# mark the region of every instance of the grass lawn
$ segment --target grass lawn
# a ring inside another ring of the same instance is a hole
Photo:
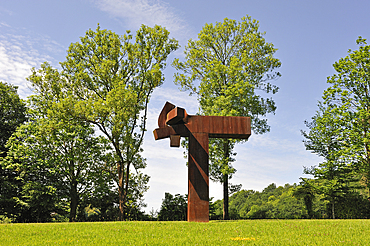
[[[119,245],[237,245],[370,245],[370,220],[241,220],[239,221],[212,221],[208,223],[168,222],[102,222],[25,224],[0,224],[0,245]]]

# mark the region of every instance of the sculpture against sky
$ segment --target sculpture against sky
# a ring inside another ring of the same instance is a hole
[[[158,128],[153,131],[155,140],[170,138],[170,147],[180,147],[180,137],[189,137],[188,156],[188,208],[187,215],[188,221],[199,222],[209,222],[209,138],[223,138],[248,139],[251,134],[251,122],[249,117],[219,116],[210,116],[188,115],[185,109],[176,106],[168,102],[166,102],[158,118]]]

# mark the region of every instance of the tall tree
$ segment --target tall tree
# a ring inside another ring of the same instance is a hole
[[[6,144],[11,135],[15,132],[16,128],[26,121],[26,107],[25,102],[21,100],[17,92],[17,87],[0,81],[0,160],[6,156],[8,149],[6,148]],[[16,179],[17,175],[13,170],[0,166],[0,214],[11,216],[16,214],[16,201],[13,200],[14,194],[17,194],[19,190],[20,182]]]
[[[333,66],[337,73],[327,79],[328,83],[333,85],[324,91],[323,99],[325,104],[330,106],[335,113],[341,116],[341,122],[334,122],[338,125],[346,124],[342,128],[341,140],[343,149],[340,154],[344,158],[351,160],[349,163],[355,166],[362,175],[369,193],[370,189],[370,98],[370,45],[367,45],[366,40],[359,36],[357,43],[360,47],[356,51],[349,50],[347,56],[334,63]]]
[[[301,178],[301,182],[300,182],[299,186],[296,187],[293,192],[293,196],[299,199],[302,198],[304,201],[308,216],[311,220],[314,216],[313,205],[313,203],[315,196],[316,191],[315,190],[315,186],[312,181],[311,179],[303,178]]]
[[[69,202],[69,221],[75,221],[79,202],[82,195],[93,190],[95,182],[105,175],[103,170],[106,160],[104,153],[108,146],[102,137],[94,137],[94,129],[85,123],[71,120],[53,118],[49,115],[31,115],[30,121],[18,128],[17,130],[9,140],[7,145],[9,149],[8,155],[4,163],[7,167],[17,171],[19,179],[23,180],[22,194],[19,198],[27,208],[26,213],[36,213],[25,221],[45,221],[56,206],[55,204],[64,198]]]
[[[178,48],[178,41],[169,38],[169,33],[166,29],[159,26],[152,28],[142,25],[136,34],[134,42],[132,34],[128,31],[124,36],[120,36],[110,31],[101,29],[99,24],[96,31],[88,30],[85,36],[81,38],[79,42],[70,45],[66,61],[61,63],[62,71],[58,71],[45,63],[39,71],[35,69],[29,79],[39,93],[44,94],[51,92],[63,94],[63,98],[57,106],[62,114],[69,115],[76,119],[95,125],[112,145],[114,160],[113,164],[117,170],[116,181],[119,192],[119,219],[123,221],[127,217],[130,180],[135,178],[131,168],[135,169],[137,173],[146,166],[145,161],[140,154],[146,125],[147,111],[150,97],[154,89],[163,83],[164,77],[162,72],[166,65],[166,60],[169,54]]]
[[[332,85],[323,92],[323,103],[319,103],[319,109],[312,122],[306,125],[310,128],[309,133],[303,132],[303,136],[307,139],[305,143],[306,148],[325,158],[325,161],[316,168],[307,169],[306,172],[313,174],[324,182],[322,186],[324,189],[332,198],[337,197],[337,200],[345,195],[349,188],[357,189],[355,180],[356,176],[361,178],[367,189],[368,195],[370,188],[370,86],[370,46],[366,44],[366,40],[359,37],[356,42],[360,47],[356,51],[348,50],[349,55],[332,64],[337,73],[327,78],[327,82]],[[334,199],[331,198],[333,218],[335,217],[334,210]]]
[[[263,98],[262,93],[270,93],[275,94],[279,88],[267,81],[279,78],[281,74],[274,70],[282,65],[279,60],[273,56],[277,49],[270,43],[266,43],[263,33],[259,31],[259,22],[246,15],[240,22],[225,18],[223,22],[216,22],[216,24],[206,24],[198,35],[198,40],[190,40],[185,48],[186,57],[184,63],[175,58],[173,65],[180,72],[175,74],[175,83],[185,90],[189,90],[191,94],[197,94],[200,107],[200,114],[206,115],[229,116],[251,116],[253,133],[261,134],[268,132],[270,128],[265,117],[269,113],[273,113],[276,109],[274,101],[270,98]],[[231,166],[233,149],[236,141],[229,139],[224,140],[216,139],[210,142],[211,179],[221,182],[224,187],[224,219],[228,219],[228,181],[236,170]],[[193,82],[199,82],[198,86]]]
[[[355,187],[354,185],[358,179],[356,181],[356,175],[355,171],[350,164],[354,161],[351,156],[343,155],[346,150],[347,144],[344,129],[351,127],[349,122],[336,112],[336,105],[325,106],[320,101],[318,105],[319,109],[314,117],[312,117],[312,122],[304,122],[309,129],[309,132],[301,131],[305,139],[304,142],[306,149],[311,151],[324,159],[318,166],[309,167],[304,169],[304,173],[313,175],[316,180],[315,184],[316,190],[319,194],[323,194],[329,202],[331,217],[335,219],[335,204],[338,200]]]

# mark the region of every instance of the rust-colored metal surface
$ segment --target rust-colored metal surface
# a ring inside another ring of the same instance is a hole
[[[225,138],[248,139],[251,134],[251,123],[249,117],[204,116],[188,115],[185,109],[175,106],[167,101],[158,118],[158,128],[153,131],[155,140],[170,138],[170,147],[180,147],[180,137],[189,137],[188,162],[188,213],[187,215],[188,221],[199,222],[209,222],[209,172],[208,168],[209,156],[209,138]]]
[[[188,221],[203,222],[209,222],[209,188],[208,165],[209,157],[208,148],[209,138],[207,133],[193,133],[189,135],[188,168],[188,210],[187,217]]]

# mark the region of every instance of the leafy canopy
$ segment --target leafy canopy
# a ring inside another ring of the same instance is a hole
[[[280,73],[274,70],[282,65],[279,60],[273,57],[276,50],[271,43],[267,43],[263,37],[264,33],[259,32],[259,22],[246,15],[239,22],[225,18],[223,22],[216,22],[216,24],[206,24],[198,35],[198,40],[189,40],[185,50],[185,62],[175,59],[172,65],[180,72],[174,74],[176,84],[184,90],[189,90],[191,94],[197,94],[200,107],[200,114],[220,116],[251,116],[252,128],[255,133],[263,133],[268,132],[270,128],[265,117],[268,113],[274,113],[276,109],[274,101],[270,98],[264,98],[256,91],[275,94],[279,88],[268,81],[280,77]],[[216,139],[210,139],[210,167],[211,179],[223,183],[224,187],[225,219],[227,219],[227,202],[229,189],[228,180],[236,170],[231,164],[233,160],[230,156],[235,155],[232,151],[235,145],[236,140]],[[240,186],[231,186],[231,190],[239,190]]]
[[[109,141],[113,149],[112,153],[114,160],[109,164],[117,169],[116,181],[119,188],[120,219],[124,219],[124,210],[128,208],[130,179],[135,177],[130,171],[130,167],[134,167],[136,171],[146,166],[144,158],[140,155],[142,142],[146,128],[147,109],[150,97],[154,89],[163,83],[164,77],[162,72],[166,65],[166,60],[169,54],[178,48],[178,41],[169,38],[169,33],[166,29],[159,26],[152,28],[142,25],[134,37],[129,30],[125,35],[120,36],[111,31],[101,29],[99,24],[96,31],[88,30],[85,36],[80,38],[80,42],[71,44],[65,61],[61,63],[62,71],[55,70],[47,63],[43,64],[39,70],[33,69],[33,73],[29,78],[36,90],[46,98],[50,95],[57,98],[57,101],[47,100],[61,117],[71,117],[76,120],[87,122],[96,126]],[[147,176],[136,176],[148,180]]]
[[[267,81],[280,77],[280,73],[273,70],[281,66],[280,61],[272,55],[277,51],[271,43],[267,43],[263,37],[264,33],[259,32],[259,22],[246,15],[240,22],[226,18],[221,22],[214,24],[206,24],[198,35],[198,40],[190,40],[185,48],[186,57],[184,62],[175,59],[172,65],[181,72],[175,74],[175,82],[182,88],[198,95],[201,113],[207,115],[236,116],[248,116],[252,118],[253,129],[257,133],[263,133],[269,130],[266,119],[259,118],[275,111],[275,102],[270,98],[264,98],[256,93],[256,90],[275,94],[279,88]],[[194,82],[199,82],[198,87]]]
[[[20,99],[17,93],[17,87],[4,83],[0,81],[0,157],[5,155],[6,148],[5,147],[7,141],[19,125],[26,121],[26,107],[24,101]]]
[[[306,138],[304,142],[307,150],[310,150],[325,159],[317,167],[305,168],[304,173],[313,175],[317,179],[315,183],[317,192],[324,195],[330,201],[332,218],[335,218],[335,208],[334,204],[344,197],[353,195],[352,193],[358,189],[362,188],[359,182],[360,177],[369,191],[370,183],[370,145],[369,141],[370,121],[370,46],[366,44],[366,39],[359,37],[356,42],[360,47],[356,51],[349,50],[347,56],[334,63],[333,66],[337,73],[327,78],[327,82],[332,85],[323,92],[323,101],[318,104],[319,108],[311,122],[305,122],[310,132],[302,131],[302,135]]]

